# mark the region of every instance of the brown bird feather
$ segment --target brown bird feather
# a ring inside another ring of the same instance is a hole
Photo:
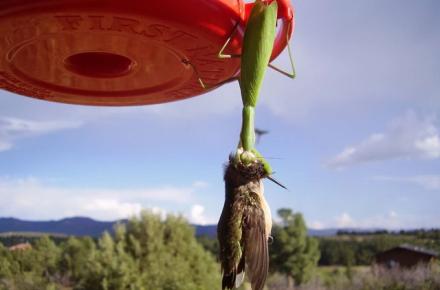
[[[225,202],[221,217],[218,226],[218,236],[220,247],[220,258],[223,274],[222,289],[232,289],[239,286],[242,281],[238,279],[245,273],[248,275],[253,290],[263,290],[267,276],[269,264],[268,245],[267,239],[270,233],[267,233],[265,206],[263,203],[263,190],[261,181],[266,175],[262,162],[255,162],[250,165],[236,164],[232,157],[229,163],[226,167],[224,176],[225,184]]]

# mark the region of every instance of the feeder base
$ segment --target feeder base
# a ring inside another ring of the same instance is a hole
[[[116,106],[151,104],[180,100],[207,92],[199,83],[199,77],[212,88],[237,74],[239,70],[239,59],[217,59],[217,53],[238,21],[240,27],[229,48],[229,53],[239,53],[244,25],[244,3],[234,0],[187,0],[183,1],[169,0],[154,1],[136,0],[127,1],[113,0],[41,0],[37,1],[21,0],[3,0],[0,7],[0,88],[22,95],[45,100],[74,104]]]

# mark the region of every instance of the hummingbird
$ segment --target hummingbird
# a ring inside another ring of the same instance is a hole
[[[263,290],[269,267],[268,241],[270,236],[272,225],[272,219],[269,207],[264,197],[264,188],[262,180],[268,176],[263,164],[258,160],[247,165],[237,162],[232,155],[224,171],[225,191],[225,201],[222,213],[218,224],[217,231],[220,248],[219,257],[223,273],[222,290],[237,288],[244,282],[245,273],[249,278],[253,290]]]
[[[260,128],[255,128],[256,141],[257,145],[259,143],[262,136],[268,134],[269,132],[270,131],[259,129]]]

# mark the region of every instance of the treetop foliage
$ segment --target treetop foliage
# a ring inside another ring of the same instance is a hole
[[[114,236],[106,233],[96,242],[90,238],[79,238],[71,237],[57,246],[49,237],[44,237],[36,241],[33,249],[12,252],[0,244],[0,289],[10,290],[35,289],[51,289],[118,290],[122,289],[151,290],[157,289],[172,290],[195,290],[216,289],[220,283],[220,270],[212,255],[208,252],[195,240],[193,228],[181,217],[170,215],[163,219],[158,215],[147,211],[142,213],[140,217],[132,219],[125,225],[117,225]]]
[[[280,225],[275,224],[272,231],[273,235],[273,243],[270,249],[271,255],[271,270],[284,274],[293,279],[294,283],[298,285],[308,281],[311,277],[316,266],[320,256],[319,252],[318,241],[315,239],[307,236],[307,230],[305,222],[301,213],[294,213],[289,209],[279,209],[278,214],[282,221]]]

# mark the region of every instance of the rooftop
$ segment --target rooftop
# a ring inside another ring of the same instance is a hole
[[[408,244],[403,244],[392,248],[385,251],[383,252],[387,252],[396,249],[402,249],[411,251],[426,255],[432,256],[434,257],[438,257],[438,253],[437,252],[432,250],[426,249],[422,247],[417,246]]]

